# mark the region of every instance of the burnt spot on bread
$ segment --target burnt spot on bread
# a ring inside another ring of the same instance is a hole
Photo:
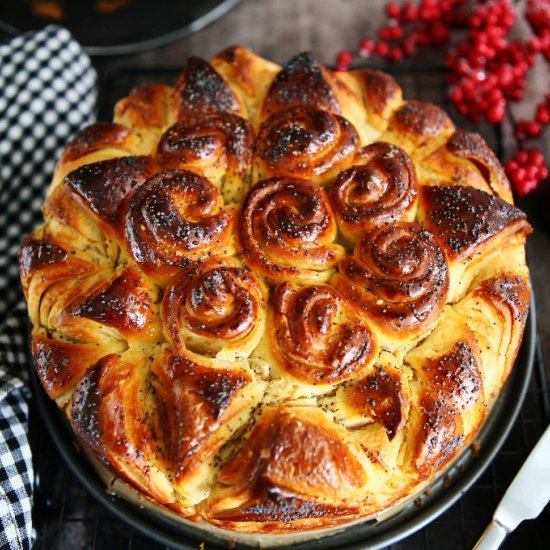
[[[31,236],[27,236],[24,241],[19,256],[19,261],[20,271],[22,279],[27,278],[31,273],[48,266],[66,262],[69,257],[67,251],[59,245],[48,240],[36,239]]]
[[[108,122],[97,122],[80,131],[74,136],[65,150],[60,160],[60,163],[69,162],[76,160],[86,154],[91,153],[103,148],[116,147],[124,148],[132,134],[129,129],[120,124]]]
[[[471,255],[477,246],[487,241],[502,231],[506,230],[511,234],[522,231],[526,234],[530,233],[531,229],[523,212],[500,198],[478,189],[462,186],[442,186],[422,186],[420,192],[420,196],[425,212],[425,223],[445,249],[446,255],[450,258],[463,258]]]
[[[184,71],[178,79],[175,89],[175,96],[178,103],[178,119],[186,121],[192,119],[197,115],[216,112],[227,112],[240,113],[241,109],[240,103],[229,85],[217,71],[207,61],[195,56],[189,58]]]
[[[155,315],[153,301],[144,286],[144,282],[134,269],[128,269],[111,281],[106,281],[101,287],[72,308],[71,312],[74,316],[87,318],[120,330],[122,334],[127,335],[147,331]]]
[[[265,99],[262,112],[264,117],[268,117],[273,114],[290,107],[305,106],[321,109],[337,114],[341,114],[341,108],[330,83],[330,74],[315,58],[310,52],[303,52],[291,59],[282,69],[273,80]]]
[[[100,413],[102,398],[102,394],[100,381],[102,373],[102,366],[104,361],[118,356],[107,356],[93,367],[80,382],[73,393],[71,401],[71,425],[75,431],[85,443],[88,446],[101,458],[105,461],[105,453],[106,449],[102,439],[104,434],[100,426]]]
[[[447,395],[457,407],[464,409],[480,399],[482,395],[482,379],[479,367],[477,353],[465,342],[460,341],[456,343],[450,352],[437,358],[427,359],[423,365],[422,370],[434,389]]]
[[[72,389],[79,381],[90,366],[100,359],[103,350],[92,344],[83,344],[60,341],[40,334],[33,334],[32,341],[32,352],[35,365],[39,377],[48,394],[52,399],[56,399]]]
[[[354,408],[363,415],[382,425],[386,431],[389,441],[393,440],[405,421],[404,410],[407,400],[404,394],[400,377],[396,371],[390,371],[377,367],[374,373],[362,379],[353,387],[351,397]]]
[[[157,172],[158,168],[153,158],[146,156],[126,156],[85,165],[67,175],[65,181],[71,192],[77,196],[84,205],[101,218],[114,226],[117,222],[120,211],[125,199],[131,191]]]
[[[420,421],[418,432],[416,436],[415,455],[415,466],[422,478],[426,478],[449,462],[453,458],[464,439],[463,425],[461,415],[448,398],[441,393],[433,390],[423,391],[419,401]]]
[[[289,524],[300,519],[311,518],[322,518],[326,516],[337,517],[357,514],[360,510],[359,507],[347,506],[337,506],[311,500],[307,500],[295,495],[277,490],[266,488],[265,493],[265,498],[259,502],[254,499],[244,505],[215,514],[216,520],[235,521],[279,522]]]

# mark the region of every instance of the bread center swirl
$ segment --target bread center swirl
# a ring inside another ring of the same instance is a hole
[[[200,255],[222,251],[227,247],[232,218],[230,212],[222,208],[223,201],[219,192],[207,179],[188,171],[180,170],[166,170],[151,178],[141,186],[132,199],[126,219],[125,233],[133,257],[146,272],[163,274],[185,266]]]
[[[343,235],[349,242],[355,242],[367,232],[381,225],[403,220],[412,221],[415,215],[417,199],[417,181],[415,168],[409,156],[400,148],[384,142],[378,142],[361,149],[354,161],[354,166],[339,174],[330,192],[330,199]]]
[[[234,258],[220,258],[208,261],[184,272],[174,279],[166,290],[163,306],[165,325],[175,349],[180,353],[184,353],[188,350],[201,354],[213,356],[223,350],[226,355],[248,356],[258,341],[263,327],[265,304],[265,290],[262,284],[252,273],[241,267]]]
[[[389,339],[415,334],[430,327],[437,318],[445,302],[448,290],[448,266],[442,251],[431,234],[415,223],[400,222],[394,225],[382,227],[373,231],[363,238],[356,246],[353,257],[348,256],[340,263],[340,272],[334,279],[334,284],[349,299],[360,306],[363,313],[387,332]]]
[[[308,181],[285,178],[272,178],[256,185],[245,201],[239,223],[238,234],[240,246],[245,260],[251,269],[272,281],[279,282],[287,280],[305,282],[315,282],[327,280],[338,261],[344,254],[344,248],[334,242],[336,235],[336,223],[325,191],[315,184]]]
[[[348,168],[351,164],[359,143],[359,137],[353,125],[343,117],[321,110],[308,107],[297,107],[281,111],[271,116],[260,128],[256,152],[258,169],[261,177],[276,175],[307,178],[317,183],[324,183],[333,177],[341,170]]]
[[[315,285],[302,288],[288,283],[284,283],[276,288],[273,300],[273,313],[268,324],[266,336],[270,341],[274,362],[283,377],[289,376],[307,384],[334,384],[350,378],[372,364],[378,353],[376,338],[351,305],[334,289],[327,285]]]

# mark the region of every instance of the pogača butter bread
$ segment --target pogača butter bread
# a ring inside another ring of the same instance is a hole
[[[244,533],[290,533],[330,527],[376,515],[412,496],[442,472],[474,440],[510,372],[520,345],[531,296],[523,244],[531,230],[524,214],[514,206],[510,186],[499,162],[479,134],[456,129],[447,114],[434,104],[405,99],[392,76],[373,70],[330,72],[309,53],[299,54],[282,67],[239,47],[231,47],[209,61],[192,56],[174,86],[152,83],[136,89],[116,104],[113,122],[98,122],[76,134],[59,159],[44,206],[44,222],[23,243],[20,256],[21,278],[33,327],[32,349],[37,371],[47,393],[63,409],[81,443],[102,465],[154,504],[189,519]]]

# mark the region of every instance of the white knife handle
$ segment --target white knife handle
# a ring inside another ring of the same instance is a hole
[[[500,546],[508,534],[508,532],[501,524],[494,520],[486,529],[472,550],[497,550]]]

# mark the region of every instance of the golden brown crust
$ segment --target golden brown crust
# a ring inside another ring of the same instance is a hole
[[[465,185],[495,194],[509,203],[513,203],[511,187],[500,163],[485,141],[479,134],[463,130],[457,130],[447,142],[423,160],[420,169],[422,179],[428,184],[440,184]]]
[[[411,158],[400,148],[384,142],[376,142],[360,150],[350,169],[340,172],[329,194],[341,232],[348,241],[354,243],[362,236],[371,230],[382,225],[402,221],[413,221],[416,213],[417,191],[416,172]]]
[[[379,328],[382,344],[391,347],[400,342],[417,338],[433,326],[441,312],[446,300],[448,288],[448,267],[443,253],[430,232],[415,223],[399,222],[373,231],[357,244],[353,257],[348,256],[342,260],[338,274],[333,279],[333,284]]]
[[[326,515],[351,515],[358,510],[350,502],[367,481],[366,472],[341,436],[336,426],[328,421],[320,412],[281,407],[266,410],[262,417],[239,452],[225,465],[217,480],[221,486],[218,493],[214,492],[209,507],[211,516],[223,525],[224,521],[243,522],[274,522],[277,526],[309,518],[321,518]]]
[[[345,118],[320,109],[299,106],[278,112],[265,121],[260,128],[256,150],[256,167],[258,179],[275,176],[297,177],[311,180],[316,183],[325,183],[331,180],[338,172],[347,168],[351,165],[359,144],[359,137],[353,125]]]
[[[333,385],[357,375],[372,364],[378,352],[378,343],[370,327],[363,322],[354,307],[337,291],[329,285],[308,286],[301,288],[289,283],[284,283],[276,287],[272,302],[272,309],[264,339],[270,353],[268,358],[271,366],[279,371],[279,375],[311,385]]]
[[[299,535],[387,513],[431,482],[474,440],[509,374],[521,343],[531,295],[524,250],[530,227],[523,213],[513,206],[510,187],[495,156],[478,134],[457,130],[441,108],[420,101],[405,101],[394,78],[373,70],[330,72],[310,54],[300,54],[281,68],[238,46],[221,51],[211,62],[191,57],[175,87],[148,83],[117,103],[113,123],[97,123],[77,134],[60,158],[44,207],[45,223],[24,241],[20,255],[21,280],[33,326],[33,357],[44,389],[66,413],[81,442],[117,479],[115,486],[130,486],[150,503],[191,520],[203,520],[225,531],[229,540],[241,537],[234,532]]]
[[[205,178],[187,170],[166,170],[155,175],[139,188],[130,201],[125,220],[125,236],[131,255],[145,272],[162,280],[183,268],[189,266],[192,261],[208,255],[227,252],[231,249],[230,238],[233,216],[231,211],[224,208],[221,195],[214,185]]]
[[[237,228],[239,248],[248,266],[271,282],[281,282],[287,280],[306,282],[326,281],[344,252],[343,247],[334,243],[336,235],[336,224],[326,192],[318,186],[308,181],[288,178],[272,178],[257,183],[244,201]]]
[[[356,81],[359,85],[362,97],[365,103],[367,114],[369,124],[382,131],[386,129],[390,117],[393,112],[402,101],[402,91],[399,85],[393,77],[383,72],[370,69],[364,69],[357,71],[351,71],[348,76]]]
[[[131,128],[148,130],[165,128],[169,124],[172,117],[171,109],[173,89],[167,85],[152,83],[131,90],[128,96],[117,102],[114,109],[114,117],[117,122]]]

